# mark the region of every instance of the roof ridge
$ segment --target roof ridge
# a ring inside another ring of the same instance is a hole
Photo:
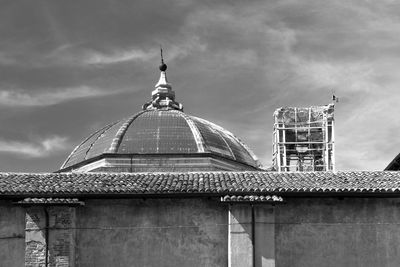
[[[90,145],[86,151],[85,154],[84,160],[88,159],[87,158],[87,156],[96,142],[109,130],[114,126],[118,124],[118,123],[122,121],[122,120],[123,119],[119,120],[109,125],[109,127],[107,128],[99,135],[97,137]]]
[[[118,122],[113,122],[103,127],[96,131],[91,134],[75,147],[64,162],[61,166],[60,170],[61,169],[65,168],[66,165],[74,153],[87,141],[92,137],[98,133],[102,131],[107,128],[108,129],[117,123],[119,122],[117,121]],[[85,152],[85,156],[86,158],[87,151]]]
[[[192,119],[191,116],[188,115],[183,112],[180,113],[186,121],[189,127],[192,132],[194,138],[198,149],[198,152],[202,153],[205,152],[205,143],[204,138]]]
[[[120,145],[125,134],[128,129],[135,119],[147,111],[145,110],[146,111],[141,111],[132,116],[124,123],[123,123],[118,131],[112,141],[109,149],[109,153],[117,153]]]

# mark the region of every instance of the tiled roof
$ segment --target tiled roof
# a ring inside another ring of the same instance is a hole
[[[268,195],[227,195],[222,197],[221,198],[220,202],[234,203],[238,203],[238,202],[242,203],[246,202],[251,203],[261,203],[270,202],[274,203],[275,202],[283,202],[283,198],[279,196],[273,195],[272,196]]]
[[[273,194],[280,195],[298,194],[309,195],[333,193],[338,194],[360,194],[393,193],[400,194],[400,172],[375,171],[377,172],[363,171],[359,172],[301,172],[286,173],[266,172],[208,172],[166,173],[50,173],[44,174],[0,173],[0,197],[84,197],[90,197],[124,195],[136,196],[177,194],[186,196],[205,195],[223,196],[228,195],[260,195]]]
[[[16,203],[16,204],[25,205],[36,205],[34,204],[47,205],[84,205],[84,202],[80,201],[76,198],[26,198],[17,202]]]

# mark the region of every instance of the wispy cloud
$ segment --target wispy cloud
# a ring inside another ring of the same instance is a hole
[[[0,106],[18,106],[22,107],[37,106],[45,106],[54,105],[63,102],[75,99],[94,97],[102,96],[121,92],[121,90],[111,90],[107,91],[87,86],[80,86],[78,87],[68,88],[62,89],[58,89],[54,91],[48,92],[29,93],[25,91],[21,90],[0,90]]]
[[[52,137],[34,142],[13,141],[7,140],[0,140],[0,153],[9,153],[23,156],[33,158],[39,158],[48,156],[56,152],[66,150],[64,149],[70,148],[70,144],[68,144],[66,137],[52,136]]]
[[[309,89],[319,89],[322,87],[328,87],[333,89],[338,88],[346,88],[346,92],[353,91],[357,92],[362,91],[367,92],[377,87],[374,80],[375,76],[376,76],[374,68],[369,64],[365,62],[354,62],[348,63],[342,62],[338,63],[325,61],[306,60],[293,56],[291,58],[293,70],[298,76],[295,82],[304,82],[310,85]]]
[[[88,64],[112,64],[125,62],[130,61],[146,61],[152,59],[158,55],[157,51],[154,49],[148,51],[144,51],[139,49],[132,49],[128,50],[116,50],[109,53],[94,52],[94,51],[89,52],[83,60],[83,63]]]
[[[44,51],[35,53],[32,55],[28,54],[29,49],[23,53],[12,47],[7,49],[7,51],[0,51],[0,65],[8,66],[9,65],[29,67],[34,68],[38,67],[41,68],[51,66],[79,66],[102,65],[107,65],[133,61],[142,61],[140,62],[151,60],[159,56],[159,52],[157,49],[143,50],[135,48],[121,49],[113,48],[108,51],[99,51],[89,48],[81,47],[81,44],[72,44],[66,43],[59,46],[50,51]]]
[[[103,52],[87,49],[83,49],[80,51],[73,47],[68,46],[61,49],[57,49],[57,53],[53,53],[49,58],[57,58],[62,61],[82,65],[100,65],[98,66],[117,64],[127,62],[143,62],[159,60],[160,52],[158,48],[154,48],[146,50],[140,49],[135,47],[122,49],[123,48],[114,48],[111,50]],[[198,50],[201,51],[205,50],[206,46],[199,41],[198,37],[194,36],[184,37],[179,44],[168,46],[167,55],[168,60],[174,60],[175,58],[187,56],[192,51]]]
[[[321,3],[317,0],[298,1],[294,0],[241,2],[221,1],[208,2],[175,0],[159,4],[161,8],[157,9],[147,3],[110,6],[108,2],[84,6],[78,9],[72,4],[40,6],[26,2],[3,14],[24,14],[20,16],[1,16],[0,22],[7,27],[1,28],[0,57],[1,78],[0,91],[0,107],[4,112],[7,108],[45,106],[78,99],[114,94],[115,90],[105,91],[104,88],[149,88],[157,78],[156,69],[145,71],[159,61],[158,42],[163,44],[166,60],[170,67],[169,74],[179,99],[193,113],[221,124],[244,140],[264,162],[265,166],[270,166],[272,114],[275,108],[288,105],[299,106],[326,104],[333,90],[340,100],[336,107],[336,156],[338,169],[382,169],[395,155],[400,144],[394,137],[399,135],[400,124],[396,118],[399,111],[400,96],[398,89],[400,85],[398,47],[400,40],[399,4],[394,0],[374,1],[333,1]],[[78,105],[68,105],[68,114],[81,114],[79,122],[87,126],[81,130],[71,126],[77,122],[54,123],[65,110],[54,107],[51,114],[32,108],[33,116],[22,118],[26,113],[0,114],[0,124],[16,130],[29,119],[32,124],[48,121],[52,123],[40,126],[41,132],[62,132],[71,137],[84,131],[92,124],[102,126],[105,122],[95,114],[105,109],[88,100],[83,108],[92,112],[81,112]],[[106,109],[107,117],[118,118],[126,108]],[[0,160],[0,167],[19,169],[20,161],[13,163]],[[82,87],[49,89],[56,84],[69,86],[71,78]],[[139,107],[144,101],[139,93],[132,101],[132,107]],[[124,94],[114,99],[125,104]],[[43,147],[41,141],[34,141],[33,147]],[[49,159],[43,159],[42,166],[50,164]],[[14,25],[23,25],[16,32]],[[41,90],[29,90],[30,86]]]

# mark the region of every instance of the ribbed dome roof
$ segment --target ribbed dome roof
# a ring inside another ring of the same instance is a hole
[[[219,126],[200,118],[188,115],[178,110],[169,109],[163,110],[146,110],[130,117],[110,124],[92,134],[73,150],[61,168],[63,169],[93,158],[103,154],[186,154],[209,153],[245,164],[254,167],[258,167],[258,161],[252,152],[238,139],[233,134]]]
[[[253,170],[259,168],[259,163],[253,153],[238,139],[231,133],[221,127],[202,119],[183,113],[183,105],[175,100],[175,93],[167,79],[166,72],[167,66],[164,62],[161,51],[160,78],[151,94],[151,100],[143,105],[143,111],[134,115],[129,118],[118,121],[108,125],[95,132],[74,149],[62,166],[60,171],[106,171],[119,172],[164,171],[223,170]]]

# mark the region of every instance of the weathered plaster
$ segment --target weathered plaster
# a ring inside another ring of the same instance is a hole
[[[0,200],[0,266],[15,267],[19,267],[24,265],[24,259],[25,243],[24,239],[25,219],[25,214],[24,210],[19,207],[12,205],[11,201]]]
[[[315,198],[309,199],[293,198],[287,199],[287,203],[276,207],[276,267],[285,267],[322,266],[326,267],[349,266],[353,267],[400,266],[400,199],[368,198],[346,198],[342,200],[335,198]]]
[[[228,227],[227,206],[220,204],[217,200],[199,199],[154,199],[142,200],[138,199],[112,200],[87,200],[85,206],[77,209],[77,258],[78,266],[94,266],[98,267],[107,266],[161,266],[166,267],[187,266],[194,267],[199,266],[218,267],[227,267]]]

